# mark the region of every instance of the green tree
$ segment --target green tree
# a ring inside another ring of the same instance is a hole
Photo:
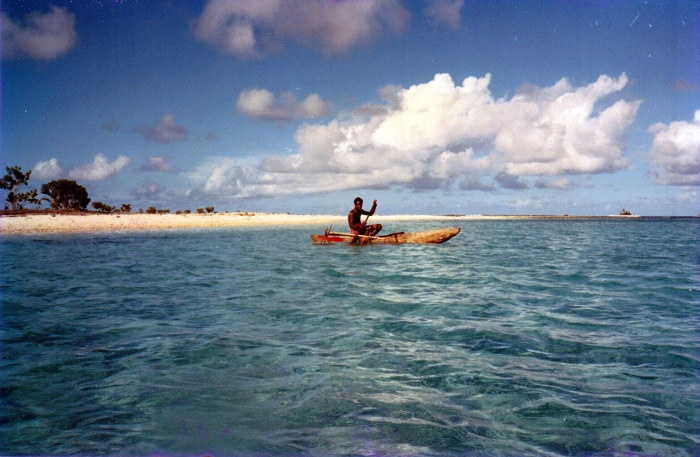
[[[120,211],[120,212],[125,213],[130,213],[131,211],[131,204],[122,204]]]
[[[70,210],[85,211],[90,201],[87,191],[84,187],[71,180],[55,180],[41,186],[41,193],[49,196],[50,205],[53,209],[62,210],[60,209]]]
[[[21,167],[17,166],[6,168],[7,173],[0,181],[0,188],[10,191],[7,196],[6,201],[11,204],[11,209],[15,210],[23,208],[22,202],[26,202],[39,205],[41,202],[38,198],[36,188],[22,193],[17,191],[21,186],[28,185],[31,173],[31,169],[24,173],[22,172]]]

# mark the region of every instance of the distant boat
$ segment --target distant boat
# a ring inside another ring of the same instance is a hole
[[[623,208],[620,212],[619,215],[622,216],[629,216],[634,215],[631,212]]]
[[[456,227],[409,233],[400,232],[379,236],[374,236],[356,235],[348,233],[333,232],[328,229],[322,235],[318,234],[311,235],[312,242],[315,244],[351,244],[355,245],[374,244],[403,244],[408,243],[431,244],[442,243],[457,235],[461,229],[457,227]]]

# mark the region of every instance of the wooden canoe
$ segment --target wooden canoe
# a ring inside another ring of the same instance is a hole
[[[357,235],[357,240],[355,235],[348,233],[332,232],[328,230],[323,234],[310,236],[314,244],[334,244],[338,243],[364,245],[362,244],[393,244],[416,243],[424,244],[431,243],[442,243],[457,235],[461,229],[457,227],[451,227],[427,231],[408,233],[400,232],[376,236],[371,236]]]

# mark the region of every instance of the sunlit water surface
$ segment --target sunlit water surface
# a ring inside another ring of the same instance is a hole
[[[700,226],[697,219],[461,221],[462,234],[442,245],[364,246],[311,246],[309,234],[324,227],[232,229],[49,236],[7,237],[1,240],[1,280],[0,450],[3,455],[30,455],[399,456],[641,455],[684,456],[700,455],[698,265]],[[440,223],[385,224],[385,231],[436,228]]]

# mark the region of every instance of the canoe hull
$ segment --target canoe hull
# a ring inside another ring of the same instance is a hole
[[[427,231],[408,233],[401,232],[378,236],[368,236],[358,235],[356,240],[355,235],[347,233],[327,232],[321,235],[311,235],[312,242],[315,244],[355,244],[359,245],[368,244],[404,244],[408,243],[425,244],[437,244],[445,242],[455,236],[460,232],[460,228],[455,227]]]

